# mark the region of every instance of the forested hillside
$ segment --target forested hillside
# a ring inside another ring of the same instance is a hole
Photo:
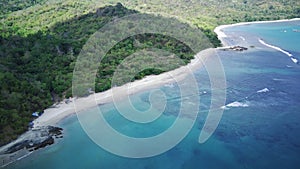
[[[51,28],[29,33],[23,28],[14,29],[13,25],[2,30],[3,35],[0,38],[0,58],[0,74],[1,82],[0,112],[1,142],[2,144],[14,138],[26,130],[30,121],[32,120],[31,113],[36,111],[40,112],[54,103],[71,96],[71,90],[72,76],[76,58],[82,47],[90,36],[108,22],[115,18],[131,14],[137,13],[137,11],[127,9],[120,4],[113,6],[107,6],[65,21],[53,24]],[[117,47],[111,49],[104,59],[97,75],[96,84],[96,92],[104,91],[111,87],[111,81],[114,70],[123,59],[141,49],[150,47],[155,47],[167,50],[183,59],[183,63],[188,63],[194,54],[183,44],[171,38],[160,35],[148,34],[131,37],[120,42]],[[150,68],[134,76],[136,80],[150,74],[158,74],[163,71]],[[170,69],[174,69],[175,67],[170,64]],[[137,41],[139,45],[133,45]],[[16,31],[23,30],[20,32]]]
[[[165,17],[171,17],[195,26],[203,31],[215,46],[221,45],[212,29],[217,25],[244,21],[267,20],[300,17],[300,1],[296,0],[287,1],[283,0],[264,1],[254,0],[238,0],[234,1],[228,0],[217,1],[213,0],[169,0],[165,1],[157,0],[134,0],[130,1],[120,0],[101,1],[97,0],[53,0],[49,1],[41,0],[11,0],[0,2],[1,15],[0,31],[0,146],[12,140],[27,129],[28,123],[32,120],[31,113],[35,111],[41,111],[65,97],[71,96],[71,84],[73,68],[77,57],[82,47],[90,36],[105,24],[115,18],[135,13],[146,13],[155,15],[159,14]],[[96,92],[107,90],[112,86],[110,80],[115,69],[122,59],[142,48],[154,47],[162,48],[178,55],[187,63],[193,58],[193,54],[189,48],[172,38],[159,35],[148,34],[133,37],[126,39],[121,42],[107,54],[107,62],[99,70],[96,81]],[[139,79],[146,75],[162,73],[158,70],[147,70],[134,77]],[[134,45],[135,41],[141,42],[139,46]]]
[[[9,13],[20,10],[25,9],[32,6],[39,4],[41,4],[47,0],[7,0],[5,1],[0,1],[0,16],[3,15],[9,14]]]

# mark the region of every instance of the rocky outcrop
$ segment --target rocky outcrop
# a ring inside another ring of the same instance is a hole
[[[243,51],[248,50],[248,48],[240,46],[229,46],[231,47],[228,47],[218,48],[225,51],[231,50],[236,51]]]
[[[46,126],[46,127],[35,128],[31,130],[30,130],[24,134],[10,146],[3,150],[5,151],[0,152],[0,154],[9,154],[13,153],[22,149],[26,149],[30,151],[37,150],[37,149],[45,147],[45,146],[53,144],[55,138],[62,138],[62,128],[50,126]]]
[[[33,145],[35,151],[36,150],[40,148],[42,148],[48,145],[50,145],[54,143],[54,138],[50,136],[42,142],[37,144]]]
[[[248,48],[240,46],[233,46],[228,49],[230,49],[236,51],[243,51],[248,49]]]
[[[56,138],[61,138],[63,137],[62,128],[50,126],[44,126],[42,127],[34,128],[28,131],[22,135],[16,140],[2,147],[0,147],[0,167],[7,165],[12,162],[25,156],[31,151],[32,151],[45,147],[54,143]]]

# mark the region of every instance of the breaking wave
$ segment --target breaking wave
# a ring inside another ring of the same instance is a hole
[[[267,88],[263,88],[265,89],[258,90],[257,93],[262,93],[269,92],[269,89]]]
[[[250,106],[246,103],[236,101],[234,102],[233,102],[221,107],[223,109],[228,109],[234,107],[248,107]]]
[[[259,39],[259,42],[264,45],[271,48],[281,52],[285,54],[290,57],[294,56],[290,53],[284,50],[279,47],[268,44],[261,39]]]

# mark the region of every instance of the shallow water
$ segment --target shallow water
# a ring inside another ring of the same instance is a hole
[[[60,124],[64,129],[64,140],[59,140],[57,144],[35,152],[31,155],[5,168],[10,169],[26,169],[33,168],[42,169],[64,168],[106,169],[110,168],[119,169],[131,168],[152,169],[190,169],[194,168],[225,169],[243,169],[297,169],[300,165],[300,104],[300,66],[292,62],[289,57],[282,53],[266,47],[258,42],[259,37],[263,39],[268,43],[277,46],[288,51],[300,60],[300,50],[299,46],[300,34],[291,30],[299,29],[300,21],[288,23],[258,24],[228,28],[225,32],[231,35],[244,37],[246,41],[256,47],[244,52],[219,51],[225,71],[227,80],[227,97],[226,104],[237,102],[236,107],[228,106],[224,112],[222,119],[217,129],[211,138],[203,144],[198,144],[198,138],[210,105],[210,93],[207,73],[202,69],[196,71],[195,75],[199,84],[201,96],[200,111],[197,120],[188,136],[174,148],[158,156],[141,159],[131,159],[114,155],[97,146],[84,132],[75,115],[66,119]],[[134,137],[148,137],[156,135],[169,128],[176,119],[180,101],[178,86],[161,86],[161,90],[166,92],[167,102],[166,110],[160,118],[149,124],[137,124],[124,119],[118,112],[112,104],[100,105],[101,110],[105,112],[104,116],[111,126],[121,133]],[[148,91],[133,96],[132,104],[143,110],[149,108]],[[257,92],[267,87],[267,92]],[[111,139],[112,145],[116,142]]]

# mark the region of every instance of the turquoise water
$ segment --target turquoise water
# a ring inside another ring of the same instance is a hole
[[[233,36],[243,36],[249,44],[256,47],[242,53],[227,51],[219,51],[225,71],[227,80],[227,96],[226,105],[235,102],[246,104],[248,106],[227,107],[218,128],[209,140],[203,144],[198,144],[198,138],[206,117],[210,102],[210,94],[208,78],[205,70],[201,69],[195,71],[201,94],[200,112],[192,130],[185,139],[172,149],[158,156],[141,159],[124,158],[110,153],[97,146],[84,132],[75,116],[69,117],[59,124],[64,128],[64,138],[56,144],[35,152],[29,156],[5,168],[10,169],[66,169],[126,169],[130,168],[145,169],[249,169],[297,169],[300,165],[300,79],[300,66],[292,62],[289,57],[282,53],[265,47],[258,42],[258,38],[262,38],[270,44],[281,47],[300,59],[300,41],[300,33],[291,31],[299,28],[300,22],[264,24],[255,24],[230,28],[224,31]],[[176,119],[180,101],[178,86],[163,86],[159,88],[166,93],[167,101],[166,111],[155,121],[149,124],[137,124],[124,119],[112,104],[101,105],[100,109],[105,112],[104,116],[111,126],[121,133],[134,137],[148,137],[156,135],[169,128]],[[149,91],[144,92],[134,95],[133,104],[142,110],[149,107]],[[267,88],[268,92],[257,92]],[[238,43],[234,41],[230,43]]]
[[[226,30],[228,31],[232,31],[237,32],[240,34],[246,33],[246,32],[251,34],[255,37],[260,37],[270,44],[281,47],[282,48],[292,52],[299,52],[299,49],[300,39],[298,38],[300,33],[298,32],[294,32],[294,30],[300,30],[300,22],[298,21],[289,21],[291,22],[270,23],[258,24],[254,24],[236,27],[230,28]]]

